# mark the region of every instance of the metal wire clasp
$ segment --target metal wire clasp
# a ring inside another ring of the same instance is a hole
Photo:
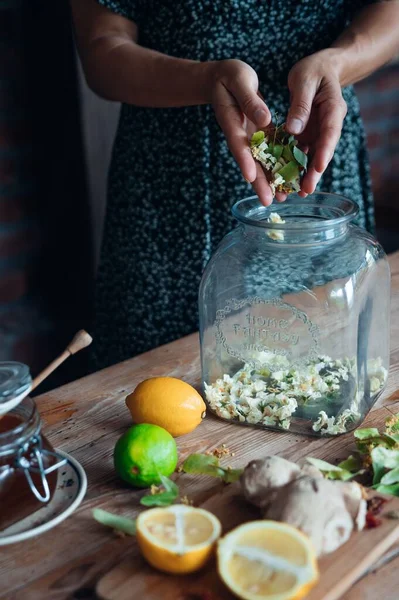
[[[41,436],[35,436],[20,446],[16,459],[16,467],[23,470],[30,488],[32,492],[39,501],[46,504],[50,499],[50,488],[46,476],[53,471],[67,464],[67,459],[61,457],[56,453],[43,448]],[[41,484],[43,489],[43,495],[39,492],[32,479],[31,473],[35,473],[40,475]],[[45,470],[43,462],[43,455],[48,456],[53,456],[58,461]],[[32,466],[32,462],[36,459],[37,466]],[[29,460],[25,455],[29,452]]]

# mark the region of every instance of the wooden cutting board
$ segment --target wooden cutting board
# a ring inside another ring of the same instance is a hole
[[[134,597],[144,600],[233,600],[234,596],[228,591],[218,577],[214,560],[201,572],[185,576],[165,575],[151,568],[140,555],[135,540],[132,540],[131,550],[123,561],[99,580],[96,589],[98,596],[103,600],[130,600]],[[353,534],[348,542],[331,555],[324,557],[319,561],[320,577],[319,584],[307,595],[307,600],[338,600],[399,538],[399,520],[384,518],[384,513],[394,510],[399,510],[399,498],[390,498],[381,514],[382,524],[378,527]],[[235,526],[247,521],[259,518],[257,509],[248,505],[243,498],[238,485],[234,484],[223,489],[201,505],[215,514],[221,520],[224,534]]]

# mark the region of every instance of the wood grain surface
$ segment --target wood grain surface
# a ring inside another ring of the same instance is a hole
[[[133,552],[97,582],[96,591],[101,600],[131,600],[133,591],[146,600],[169,600],[199,598],[210,600],[234,600],[234,596],[229,593],[217,576],[216,564],[210,563],[202,572],[189,576],[166,576],[151,569],[140,556],[135,543]],[[319,560],[320,579],[315,588],[306,596],[306,600],[338,600],[393,544],[399,541],[399,522],[384,518],[382,512],[382,523],[380,527],[355,533],[348,542],[337,551]],[[235,484],[226,489],[221,488],[200,506],[209,510],[219,518],[225,533],[235,526],[260,516],[243,500],[239,484]],[[392,498],[384,512],[399,509],[399,498]]]
[[[94,599],[97,582],[117,565],[132,557],[132,569],[140,570],[148,585],[159,576],[145,568],[136,554],[135,540],[128,537],[121,539],[92,520],[91,511],[96,507],[134,517],[140,509],[139,500],[142,493],[131,490],[116,478],[112,464],[113,447],[117,439],[132,423],[124,402],[126,395],[144,378],[157,375],[167,375],[181,378],[198,387],[200,380],[199,349],[198,335],[192,335],[60,388],[37,398],[38,407],[43,419],[45,433],[54,446],[72,454],[85,468],[88,478],[88,491],[84,502],[72,516],[56,528],[34,539],[0,549],[0,597],[9,600],[63,600]],[[203,452],[225,443],[236,455],[229,460],[230,466],[243,466],[251,459],[275,453],[296,462],[310,455],[334,462],[347,456],[353,444],[353,434],[330,439],[307,438],[289,433],[278,433],[242,427],[208,416],[198,429],[178,440],[180,460],[192,452]],[[390,376],[386,390],[365,421],[368,426],[382,426],[387,416],[399,411],[399,253],[390,257],[392,275],[391,363]],[[391,551],[388,563],[380,562],[377,569],[361,579],[343,596],[346,600],[371,599],[397,600],[399,593],[394,590],[399,584],[398,559],[394,559],[395,551]],[[177,481],[187,495],[198,505],[204,505],[220,492],[220,483],[179,474]],[[181,600],[188,600],[182,589]],[[136,596],[136,590],[132,590],[132,598]]]

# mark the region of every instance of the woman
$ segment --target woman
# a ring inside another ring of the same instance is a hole
[[[349,196],[360,204],[358,223],[371,231],[373,227],[373,210],[364,134],[352,85],[386,62],[398,51],[399,4],[395,1],[372,4],[358,0],[322,0],[315,2],[288,0],[162,0],[71,0],[78,46],[89,85],[100,95],[123,104],[110,173],[108,202],[102,254],[97,286],[96,341],[96,369],[117,362],[193,331],[197,329],[197,292],[202,270],[221,238],[231,227],[230,204],[251,192],[250,182],[264,205],[272,201],[271,191],[262,172],[249,153],[247,127],[265,128],[275,113],[287,118],[287,127],[309,150],[311,163],[300,190],[303,196],[319,189]]]

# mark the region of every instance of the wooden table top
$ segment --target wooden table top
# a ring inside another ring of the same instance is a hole
[[[112,464],[112,455],[115,441],[132,423],[124,401],[126,396],[142,379],[153,376],[173,376],[198,386],[200,381],[199,348],[198,335],[192,335],[77,381],[38,397],[37,402],[44,424],[44,431],[54,446],[71,454],[82,464],[88,476],[88,490],[85,500],[74,514],[54,529],[34,539],[0,549],[0,598],[32,600],[94,599],[96,582],[126,555],[133,538],[117,538],[108,528],[103,528],[93,521],[91,511],[96,507],[133,517],[138,513],[140,493],[126,487],[116,477]],[[329,439],[308,438],[288,433],[281,433],[241,427],[208,416],[194,432],[177,440],[180,459],[193,452],[203,452],[225,443],[236,455],[229,460],[232,466],[242,467],[251,459],[268,454],[277,454],[296,461],[310,455],[331,461],[347,456],[353,435]],[[382,426],[387,416],[399,411],[399,310],[399,253],[390,256],[392,276],[391,367],[387,389],[373,409],[365,422],[368,426]],[[375,572],[364,577],[345,595],[345,600],[377,600],[397,600],[399,556],[379,563]],[[212,494],[212,482],[205,490],[199,479],[191,478],[184,486],[184,491],[199,505]]]

